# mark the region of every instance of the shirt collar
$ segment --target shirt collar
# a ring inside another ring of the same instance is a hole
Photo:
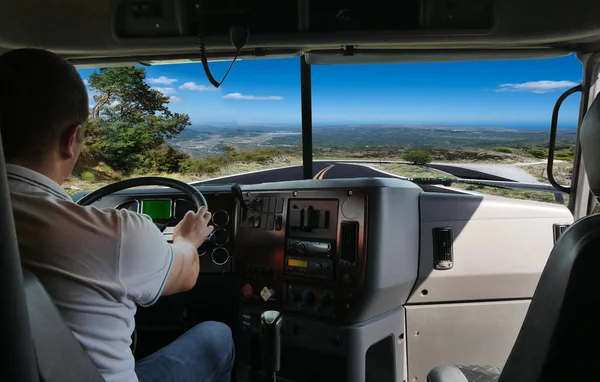
[[[9,180],[18,181],[37,188],[42,191],[62,199],[72,201],[71,197],[54,181],[42,174],[22,166],[11,164],[6,164],[6,169]]]

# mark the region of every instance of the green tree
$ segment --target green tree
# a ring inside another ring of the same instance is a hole
[[[173,150],[166,150],[167,140],[176,136],[187,126],[191,124],[188,114],[173,113],[168,109],[169,97],[157,90],[151,88],[145,81],[146,75],[145,68],[119,67],[117,68],[103,68],[89,77],[89,87],[98,93],[93,97],[94,105],[90,111],[90,116],[86,134],[88,149],[93,156],[118,170],[129,173],[139,167],[148,168],[149,163],[163,163],[159,168],[174,169],[171,164],[162,162],[176,157],[179,164],[181,157],[173,154]],[[166,157],[159,160],[156,156],[165,153]],[[145,158],[152,153],[152,158]]]
[[[431,162],[432,161],[432,157],[430,153],[428,151],[424,150],[413,150],[404,155],[404,159],[407,161],[411,162],[416,165],[423,165]]]

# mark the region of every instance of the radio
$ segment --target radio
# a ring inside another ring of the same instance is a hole
[[[291,275],[297,276],[318,278],[333,279],[333,260],[316,260],[287,257],[285,260],[285,273]]]
[[[287,240],[287,251],[289,255],[310,256],[326,257],[330,258],[332,254],[332,243],[300,240]]]

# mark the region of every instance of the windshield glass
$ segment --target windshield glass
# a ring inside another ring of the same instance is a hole
[[[545,170],[552,110],[559,94],[579,83],[582,75],[581,64],[574,55],[559,58],[530,60],[402,64],[312,66],[312,82],[314,179],[368,177],[444,178],[454,180],[450,186],[422,187],[427,191],[454,190],[565,204],[568,196],[550,188]],[[201,64],[185,64],[138,67],[79,69],[90,94],[90,119],[86,127],[86,145],[73,175],[65,186],[70,193],[92,189],[124,178],[152,174],[207,184],[248,184],[302,179],[300,75],[297,58],[238,61],[218,90],[206,80]],[[565,101],[560,113],[553,175],[560,184],[570,185],[580,95],[576,93]],[[219,79],[229,67],[229,62],[209,63],[214,76]],[[493,180],[502,183],[457,182],[457,179]],[[493,187],[506,186],[508,182],[520,183],[519,189]]]

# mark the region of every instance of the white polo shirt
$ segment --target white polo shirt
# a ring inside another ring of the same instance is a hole
[[[73,333],[107,382],[138,382],[134,371],[135,361],[130,349],[131,337],[135,323],[136,303],[142,306],[148,306],[154,303],[160,296],[173,262],[173,249],[155,225],[146,216],[126,210],[106,209],[102,210],[92,206],[80,206],[73,202],[67,193],[51,179],[26,168],[8,164],[7,169],[9,184],[22,264],[38,277],[49,293]]]

